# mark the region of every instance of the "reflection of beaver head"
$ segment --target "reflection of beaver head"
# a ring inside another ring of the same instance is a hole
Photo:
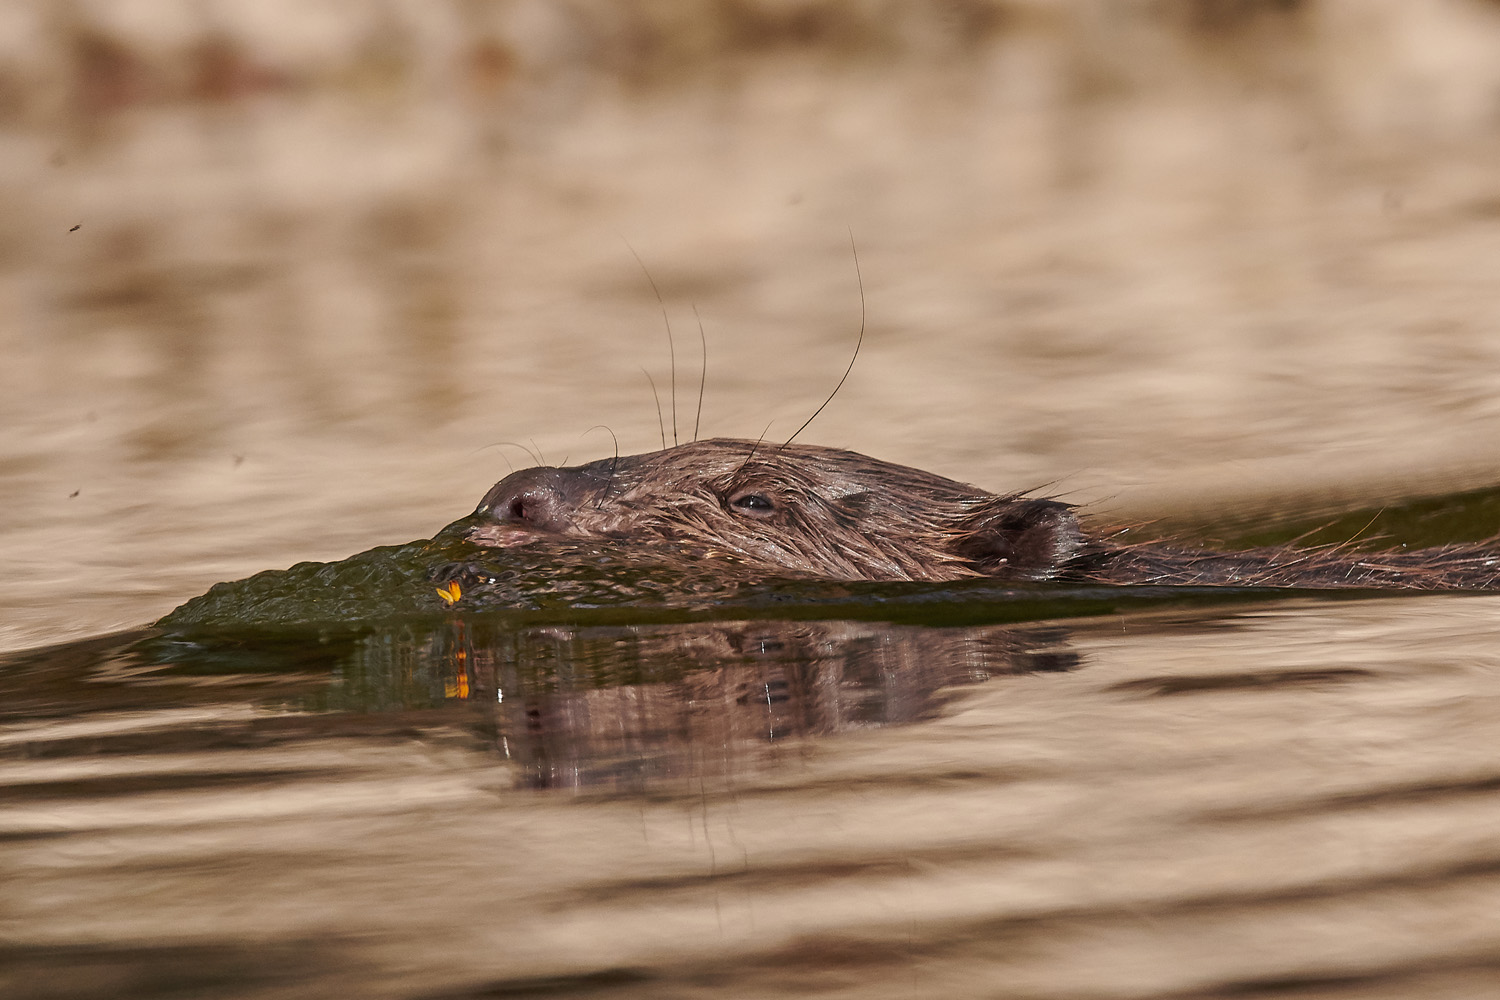
[[[540,467],[513,473],[490,490],[477,510],[495,521],[475,531],[476,542],[511,546],[546,534],[693,543],[730,554],[753,566],[832,579],[945,580],[979,575],[1021,581],[1054,579],[1081,551],[1085,539],[1068,505],[1050,500],[998,495],[929,473],[842,450],[804,445],[779,446],[716,438],[663,450],[564,468]]]
[[[743,572],[842,580],[948,580],[984,576],[1007,581],[1072,581],[1339,588],[1493,589],[1500,587],[1500,553],[1493,547],[1457,545],[1362,554],[1337,545],[1311,548],[1272,547],[1220,553],[1165,543],[1125,544],[1121,534],[1086,535],[1069,504],[1017,495],[997,495],[940,476],[837,449],[716,439],[566,468],[539,467],[514,473],[491,489],[475,512],[486,520],[469,535],[478,544],[506,547],[546,538],[614,539],[626,543],[672,542],[705,556],[723,555]]]

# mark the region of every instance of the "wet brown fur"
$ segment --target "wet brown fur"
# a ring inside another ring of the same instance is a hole
[[[573,467],[523,469],[495,485],[477,510],[489,519],[470,536],[482,544],[505,546],[556,536],[684,543],[696,551],[724,554],[749,570],[775,575],[845,580],[951,580],[985,576],[1005,580],[1339,588],[1494,589],[1500,585],[1500,550],[1460,545],[1360,554],[1337,547],[1305,548],[1283,547],[1220,553],[1166,544],[1124,544],[1119,536],[1085,534],[1071,505],[1017,494],[999,495],[933,474],[839,449],[793,444],[779,447],[741,440],[715,439]]]

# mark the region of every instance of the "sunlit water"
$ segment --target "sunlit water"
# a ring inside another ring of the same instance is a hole
[[[702,4],[696,22],[670,4],[174,4],[12,4],[0,14],[0,987],[5,998],[674,996],[981,997],[1489,997],[1500,980],[1498,598],[958,588],[764,588],[725,608],[703,600],[598,610],[445,608],[423,573],[374,571],[367,601],[306,568],[253,613],[147,632],[146,625],[219,581],[434,535],[515,465],[645,451],[698,425],[699,317],[708,354],[701,431],[781,441],[828,396],[865,321],[865,344],[848,382],[801,440],[853,448],[1002,491],[1034,486],[1085,503],[1094,523],[1143,520],[1193,538],[1440,543],[1496,534],[1495,483],[1500,462],[1500,176],[1494,120],[1500,22],[1492,3]]]
[[[1195,612],[1159,596],[1150,609],[1080,620],[941,627],[764,620],[645,626],[508,625],[487,620],[187,644],[129,635],[12,657],[0,667],[6,997],[632,996],[1483,997],[1500,974],[1500,767],[1500,605],[1494,597],[1454,596],[1243,604]]]

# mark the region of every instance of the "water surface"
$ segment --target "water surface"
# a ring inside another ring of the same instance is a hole
[[[1099,617],[941,627],[849,621],[722,620],[658,625],[511,625],[487,620],[185,643],[139,632],[11,656],[0,666],[7,997],[654,996],[1481,996],[1500,965],[1497,726],[1500,715],[1500,603],[1487,595],[1254,602],[1197,610],[1159,594],[1153,605]]]
[[[19,0],[0,12],[0,993],[19,998],[664,996],[1247,997],[1481,997],[1497,992],[1496,598],[1022,589],[769,586],[651,604],[644,574],[628,607],[582,608],[573,570],[502,608],[446,607],[403,543],[433,537],[513,467],[647,451],[679,435],[785,438],[828,396],[865,321],[865,344],[849,381],[804,436],[1002,491],[1033,488],[1086,504],[1092,522],[1228,543],[1430,544],[1495,537],[1500,455],[1498,8],[1480,3],[734,3],[649,3],[63,4]],[[224,580],[391,547],[340,569],[302,567],[245,601],[207,600],[155,631],[146,625]],[[708,356],[700,426],[696,388],[700,317]]]

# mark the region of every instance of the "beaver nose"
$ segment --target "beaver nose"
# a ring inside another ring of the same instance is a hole
[[[485,496],[476,510],[476,514],[486,514],[497,521],[541,531],[566,532],[573,523],[572,511],[576,510],[581,498],[581,483],[576,470],[547,467],[539,467],[516,472],[496,484]]]

